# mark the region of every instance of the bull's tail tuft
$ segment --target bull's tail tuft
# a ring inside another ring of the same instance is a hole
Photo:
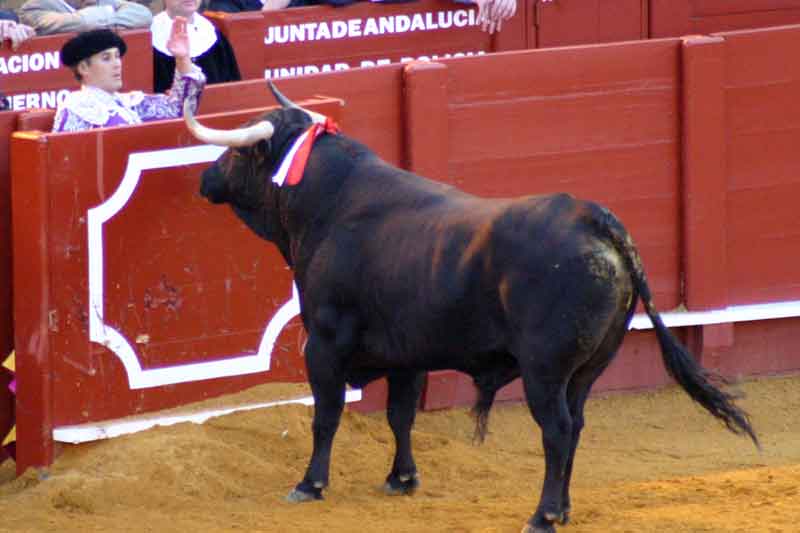
[[[717,373],[703,368],[688,351],[672,334],[663,322],[653,303],[651,294],[638,252],[629,234],[615,216],[608,210],[602,208],[602,227],[624,259],[630,271],[634,286],[642,300],[646,312],[653,324],[662,353],[662,357],[665,367],[670,375],[694,401],[698,403],[712,415],[723,422],[728,429],[736,434],[749,436],[756,446],[760,448],[758,439],[752,427],[749,415],[733,402],[739,395],[721,389],[714,384],[723,386],[728,384],[727,380]]]
[[[489,414],[495,398],[496,393],[498,389],[496,387],[487,385],[476,380],[476,384],[478,396],[475,404],[472,409],[472,413],[475,418],[476,425],[473,437],[473,442],[477,444],[482,444],[485,440],[488,430]]]

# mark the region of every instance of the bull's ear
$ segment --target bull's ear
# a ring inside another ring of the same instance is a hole
[[[268,86],[276,100],[283,108],[287,108],[298,107],[280,92],[274,85],[271,80],[267,80]]]

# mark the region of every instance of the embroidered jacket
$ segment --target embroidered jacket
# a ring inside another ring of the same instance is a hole
[[[102,127],[136,124],[156,120],[178,118],[183,115],[183,102],[187,99],[195,112],[197,110],[200,96],[207,80],[200,68],[194,65],[192,71],[185,75],[176,74],[170,94],[146,94],[140,91],[124,93],[110,93],[94,87],[84,86],[80,90],[70,93],[58,107],[53,126],[53,132],[78,131]]]

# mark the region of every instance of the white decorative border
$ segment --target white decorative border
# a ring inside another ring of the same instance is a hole
[[[201,424],[212,418],[245,411],[291,404],[297,404],[309,406],[314,404],[313,397],[307,396],[301,398],[243,405],[227,408],[170,416],[160,416],[144,417],[133,420],[115,420],[89,424],[56,427],[53,431],[54,441],[76,444],[110,438],[142,431],[158,426],[169,426],[179,423],[189,422]],[[362,400],[362,391],[358,389],[346,390],[345,402],[350,403]]]
[[[143,369],[132,345],[124,335],[104,322],[104,257],[103,224],[124,208],[137,186],[143,171],[215,161],[226,148],[210,145],[142,152],[130,154],[123,179],[116,191],[103,203],[87,210],[88,234],[90,340],[102,344],[116,355],[125,367],[131,389],[151,388],[164,385],[269,371],[272,351],[278,336],[285,325],[300,312],[299,299],[296,287],[293,283],[292,298],[283,304],[268,323],[261,340],[257,353],[206,362],[185,364],[151,369]]]
[[[800,300],[761,304],[737,305],[721,309],[705,311],[669,312],[661,313],[662,320],[667,327],[679,327],[750,321],[796,317],[800,316]],[[653,329],[652,323],[646,314],[642,313],[634,316],[628,329],[636,330]]]

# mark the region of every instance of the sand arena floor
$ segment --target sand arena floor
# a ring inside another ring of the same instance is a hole
[[[466,410],[420,414],[413,438],[423,486],[414,497],[386,497],[380,489],[392,458],[393,439],[382,415],[345,414],[335,444],[329,491],[325,501],[299,505],[285,503],[283,497],[301,477],[310,449],[310,408],[290,406],[229,415],[201,425],[183,424],[101,442],[67,447],[44,481],[32,471],[15,481],[12,462],[0,466],[0,531],[29,532],[228,532],[518,532],[531,513],[538,498],[544,463],[537,428],[521,405],[500,405],[493,409],[489,437],[481,447],[471,444],[473,422]],[[764,448],[759,453],[748,440],[731,435],[675,388],[656,392],[592,398],[588,405],[587,424],[577,458],[573,487],[573,521],[559,532],[800,532],[800,376],[748,381],[741,386]],[[276,393],[274,387],[263,386],[215,403],[260,400]]]

